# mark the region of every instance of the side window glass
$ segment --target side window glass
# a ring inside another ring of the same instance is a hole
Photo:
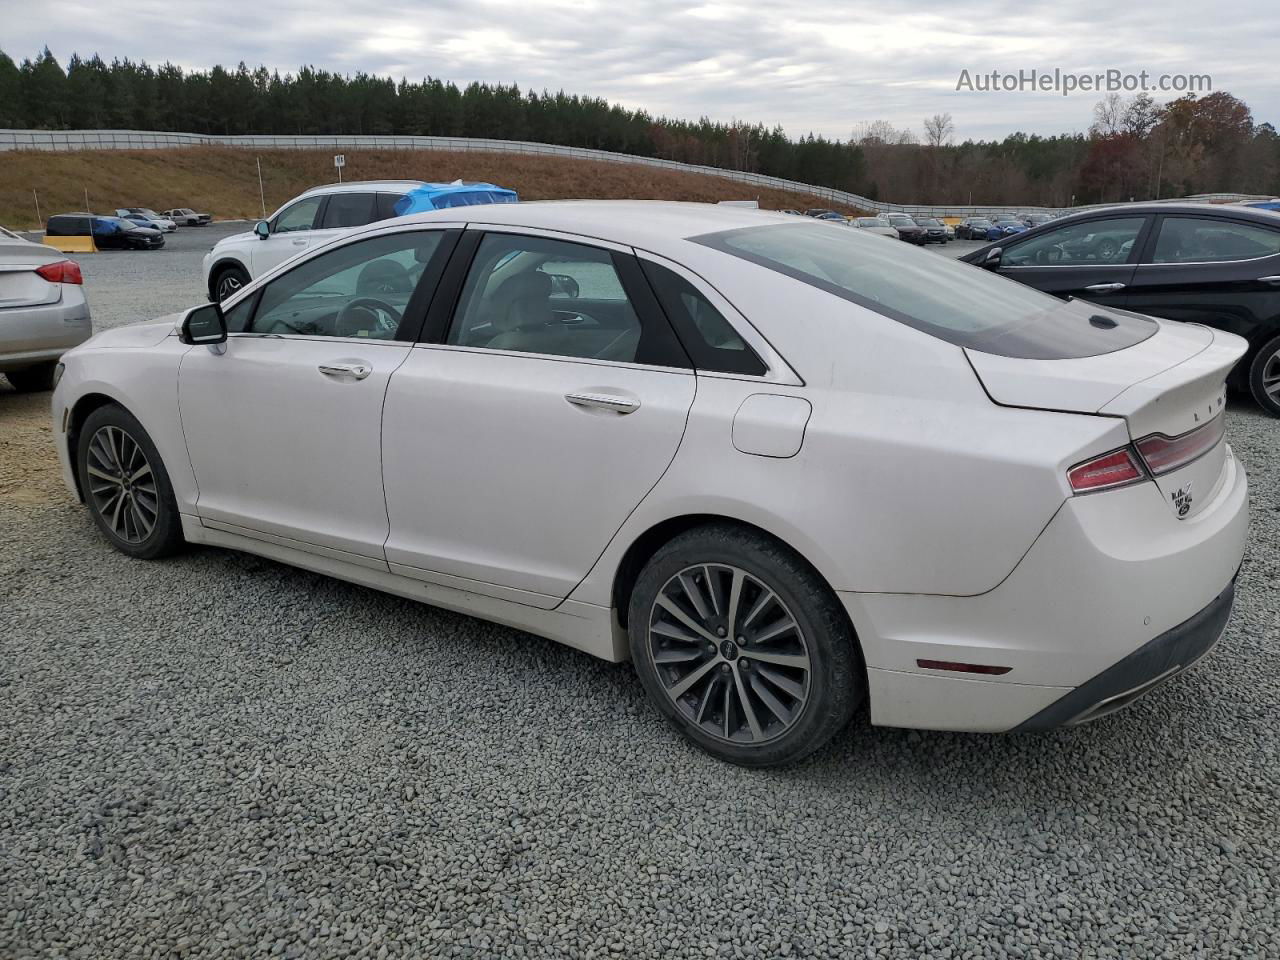
[[[417,283],[440,242],[442,231],[393,234],[367,239],[331,250],[303,263],[267,285],[262,292],[250,328],[251,332],[264,334],[395,339],[401,319]]]
[[[330,195],[322,220],[322,228],[345,228],[366,225],[374,220],[374,194],[364,193],[336,193]]]
[[[407,200],[406,195],[391,193],[380,193],[376,195],[375,208],[375,220],[384,220],[397,216],[396,205],[402,201]]]
[[[1256,225],[1201,218],[1168,216],[1163,219],[1151,262],[1158,263],[1224,262],[1265,257],[1280,253],[1280,232]]]
[[[580,244],[535,237],[489,233],[481,241],[466,280],[447,342],[454,345],[634,363],[641,354],[642,327],[608,251]]]
[[[1134,252],[1134,246],[1145,222],[1142,216],[1091,221],[1065,225],[1023,242],[1009,244],[1002,258],[1002,265],[1010,266],[1094,265],[1128,263]]]
[[[672,270],[649,261],[642,260],[643,267],[664,311],[673,324],[698,370],[757,375],[763,375],[767,368],[757,355],[741,338],[731,324],[695,286]]]
[[[318,211],[323,197],[310,197],[299,201],[282,211],[276,218],[272,226],[272,233],[285,233],[312,229]]]

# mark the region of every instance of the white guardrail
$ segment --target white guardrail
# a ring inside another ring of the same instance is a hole
[[[20,150],[53,151],[168,149],[201,146],[221,146],[251,149],[361,149],[504,153],[564,156],[599,162],[632,164],[712,175],[750,185],[799,193],[842,206],[878,212],[941,217],[987,216],[1036,213],[1058,214],[1095,208],[1104,204],[1063,208],[1032,206],[955,206],[887,203],[853,193],[755,173],[600,150],[522,141],[426,136],[362,136],[340,135],[291,136],[264,135],[210,136],[189,133],[122,130],[28,130],[0,129],[0,152]],[[1176,199],[1219,203],[1270,197],[1223,193],[1199,195]]]

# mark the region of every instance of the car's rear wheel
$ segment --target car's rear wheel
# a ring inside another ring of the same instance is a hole
[[[1280,335],[1264,344],[1254,356],[1249,369],[1249,383],[1250,391],[1257,402],[1265,411],[1274,416],[1280,416]]]
[[[32,392],[47,391],[53,389],[53,378],[56,366],[56,361],[41,364],[9,372],[5,375],[17,392]]]
[[[831,591],[800,556],[767,537],[729,525],[712,525],[688,530],[661,548],[646,565],[637,580],[629,605],[628,624],[633,664],[650,698],[685,736],[707,752],[729,762],[752,767],[776,766],[796,761],[818,749],[847,724],[865,691],[865,677],[847,618]]]
[[[77,446],[77,468],[81,489],[94,521],[116,548],[132,557],[152,559],[173,553],[183,545],[180,517],[170,481],[161,459],[150,437],[132,414],[114,403],[93,410],[80,429]]]
[[[215,300],[220,303],[228,299],[250,282],[250,278],[247,272],[242,268],[234,266],[229,266],[221,269],[215,277],[212,293]]]

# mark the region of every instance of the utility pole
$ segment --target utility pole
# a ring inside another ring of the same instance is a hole
[[[260,198],[262,214],[262,219],[266,220],[265,195],[262,177],[260,158],[256,156],[257,172],[260,190]]]

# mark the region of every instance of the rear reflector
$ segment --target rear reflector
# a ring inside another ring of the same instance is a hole
[[[1011,667],[922,659],[916,661],[918,668],[989,675],[1004,675],[1011,671]]]
[[[1151,473],[1155,475],[1165,474],[1188,464],[1213,449],[1222,439],[1225,433],[1225,418],[1220,415],[1209,423],[1173,438],[1160,434],[1152,434],[1136,442],[1136,446]]]
[[[80,265],[76,262],[71,260],[63,260],[41,266],[34,272],[47,281],[53,283],[63,283],[81,285],[83,281]]]
[[[1145,480],[1146,475],[1133,451],[1128,446],[1077,465],[1068,471],[1068,479],[1073,492],[1080,493],[1104,490]]]

